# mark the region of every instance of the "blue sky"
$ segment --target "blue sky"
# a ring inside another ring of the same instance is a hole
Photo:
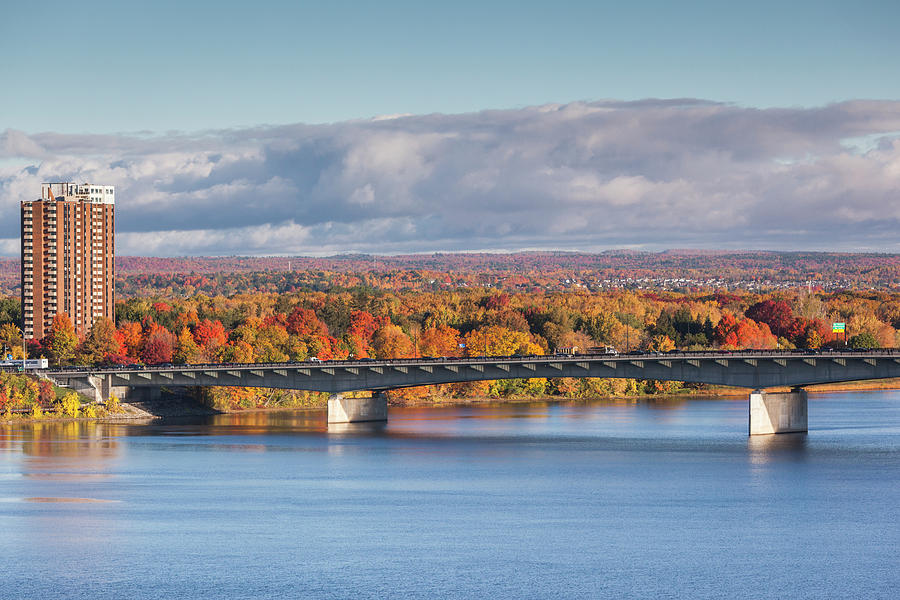
[[[575,250],[697,248],[900,251],[900,1],[684,2],[370,2],[47,2],[4,2],[0,29],[0,255],[19,254],[19,201],[36,197],[42,181],[88,181],[117,186],[117,253],[124,255],[322,254],[541,249]]]
[[[97,133],[210,129],[303,122],[322,123],[400,113],[457,113],[583,100],[693,97],[757,107],[815,106],[848,99],[900,99],[900,41],[900,1],[689,2],[655,1],[601,2],[349,2],[247,1],[63,2],[5,2],[0,23],[0,127],[30,132]]]

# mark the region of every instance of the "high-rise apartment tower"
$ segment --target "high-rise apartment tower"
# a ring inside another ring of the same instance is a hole
[[[24,336],[28,339],[40,339],[49,332],[53,318],[58,313],[68,313],[80,337],[88,333],[98,317],[114,319],[114,187],[105,185],[65,183],[42,183],[40,199],[21,202],[22,242],[22,303]]]

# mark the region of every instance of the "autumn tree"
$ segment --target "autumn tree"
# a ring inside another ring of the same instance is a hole
[[[601,312],[596,314],[584,317],[580,321],[579,328],[592,338],[598,344],[615,344],[615,332],[622,325],[611,313]]]
[[[663,334],[659,334],[650,339],[647,350],[659,352],[667,352],[675,349],[675,343],[671,338]]]
[[[274,322],[269,325],[263,325],[257,331],[253,345],[254,354],[256,357],[257,362],[285,362],[290,358],[286,350],[290,337],[286,328],[277,322]]]
[[[107,355],[118,355],[122,353],[122,346],[118,338],[115,326],[109,318],[99,317],[94,323],[89,334],[80,345],[79,354],[82,360],[90,364],[99,364]]]
[[[792,324],[794,320],[793,312],[791,306],[785,301],[764,300],[751,305],[746,311],[745,316],[759,323],[764,323],[768,325],[772,333],[779,337],[787,337]]]
[[[122,322],[117,329],[117,337],[126,355],[137,360],[141,353],[143,342],[143,331],[140,323],[134,322]]]
[[[286,323],[286,328],[288,332],[294,335],[324,336],[328,335],[328,330],[326,325],[318,318],[313,310],[307,308],[303,308],[298,306],[288,315]]]
[[[515,354],[527,355],[543,353],[542,347],[534,343],[530,335],[523,332],[513,331],[498,326],[487,326],[469,332],[464,339],[466,356],[507,356]]]
[[[414,348],[413,343],[410,339],[402,330],[399,326],[392,324],[386,324],[380,328],[374,333],[373,338],[372,345],[377,357],[383,359],[409,357],[413,356],[414,352]]]
[[[170,332],[162,327],[156,327],[146,340],[142,349],[141,357],[144,362],[151,365],[168,363],[172,362],[175,349],[177,342],[177,338]]]
[[[223,324],[218,320],[203,319],[195,327],[193,331],[194,339],[197,345],[205,349],[214,350],[226,343],[226,336]]]
[[[194,336],[187,327],[183,327],[178,336],[175,350],[173,354],[174,362],[181,364],[190,364],[196,362],[198,356],[200,352],[200,348],[195,341]]]
[[[59,365],[69,364],[72,361],[78,341],[72,322],[66,313],[57,313],[53,319],[51,329],[49,333],[44,339],[42,343],[48,349],[54,362]]]
[[[42,407],[49,408],[52,402],[57,398],[52,384],[48,380],[42,379],[39,383],[39,402]]]
[[[225,358],[228,362],[237,363],[244,363],[244,364],[256,362],[253,348],[247,341],[240,340],[227,347],[225,354]]]
[[[348,346],[349,351],[357,358],[362,358],[370,356],[373,352],[371,347],[374,334],[378,329],[386,323],[386,319],[381,319],[377,318],[367,311],[359,310],[355,310],[350,313],[350,322],[345,336]]]
[[[774,348],[777,344],[777,339],[769,329],[768,325],[761,323],[757,323],[751,319],[745,318],[739,320],[730,313],[725,313],[715,329],[715,337],[722,346],[728,348]]]
[[[459,352],[459,331],[447,325],[439,325],[423,330],[419,339],[419,349],[421,354],[425,356],[443,356],[447,357],[456,356]]]
[[[22,359],[22,340],[21,333],[18,327],[11,323],[5,323],[0,326],[0,349],[5,349],[12,354],[13,359]]]

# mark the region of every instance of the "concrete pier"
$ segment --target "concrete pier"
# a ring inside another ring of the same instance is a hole
[[[374,392],[371,398],[345,398],[340,394],[329,395],[327,419],[328,423],[347,423],[358,422],[387,421],[387,396],[381,392]]]
[[[795,388],[787,393],[769,393],[762,390],[755,390],[750,394],[749,417],[749,435],[756,435],[808,431],[808,395],[805,389]]]

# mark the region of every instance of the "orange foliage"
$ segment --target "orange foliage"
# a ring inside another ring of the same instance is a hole
[[[419,338],[419,350],[422,355],[427,356],[444,356],[448,357],[455,356],[459,353],[459,331],[446,325],[438,325],[438,326],[426,329],[422,332]]]
[[[137,359],[139,355],[143,342],[143,333],[140,323],[126,322],[121,324],[117,330],[117,338],[127,355],[132,358]]]
[[[716,336],[720,344],[726,348],[756,348],[760,349],[773,348],[777,345],[777,340],[765,323],[757,323],[751,319],[745,317],[739,321],[730,313],[724,313],[722,319],[715,329]]]

